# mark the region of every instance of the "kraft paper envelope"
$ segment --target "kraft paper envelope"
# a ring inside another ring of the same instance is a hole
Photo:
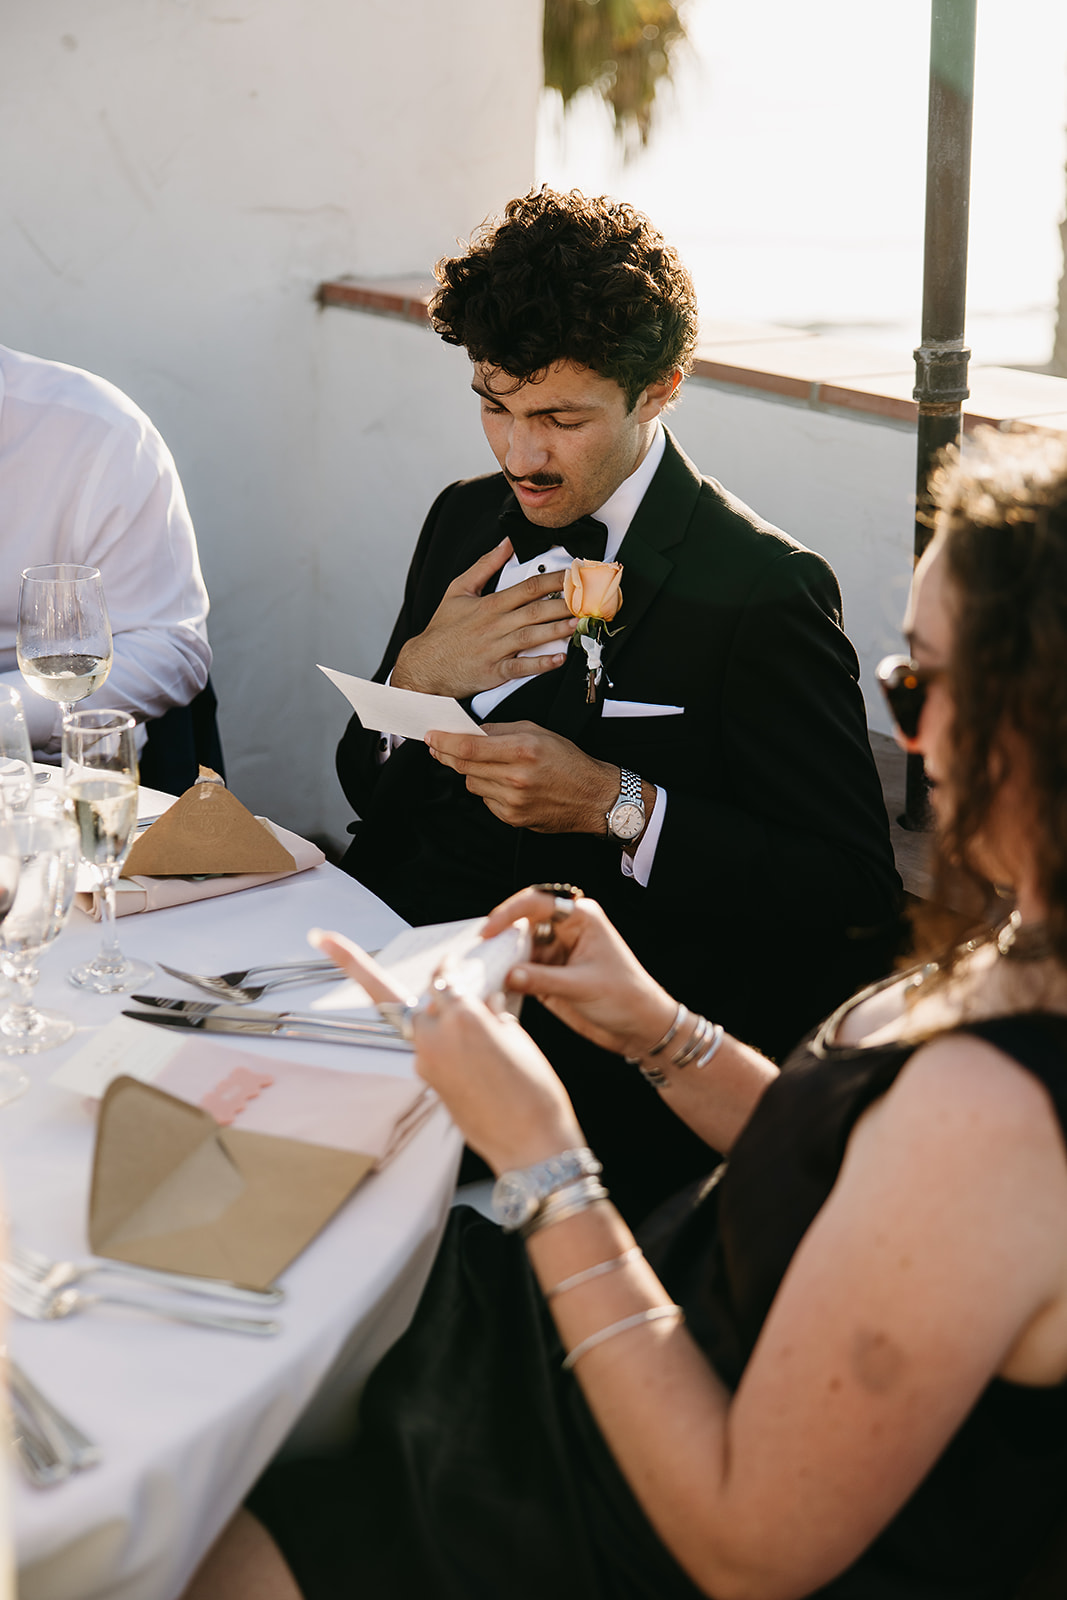
[[[123,869],[123,876],[183,876],[197,874],[253,874],[296,871],[294,857],[265,825],[255,818],[209,769],[201,768],[201,778],[135,840]]]
[[[133,1078],[120,1077],[110,1085],[100,1106],[90,1199],[89,1236],[92,1252],[116,1260],[264,1288],[305,1248],[374,1166],[374,1157],[265,1134],[220,1127],[209,1113]]]
[[[420,740],[431,730],[485,736],[479,724],[452,698],[396,688],[351,676],[318,664],[320,669],[348,699],[365,727],[382,733]]]
[[[120,917],[230,894],[273,882],[320,865],[326,858],[320,848],[266,819],[255,819],[275,835],[293,858],[294,866],[285,871],[264,873],[233,873],[194,877],[171,877],[142,875],[132,878],[124,876],[119,880],[115,914]],[[97,921],[101,919],[102,892],[94,889],[90,892],[79,891],[75,901],[80,909]]]

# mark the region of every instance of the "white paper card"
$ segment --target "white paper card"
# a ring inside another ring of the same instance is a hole
[[[126,1075],[151,1083],[189,1039],[177,1029],[173,1034],[163,1029],[145,1026],[134,1019],[118,1016],[99,1030],[52,1075],[51,1082],[57,1086],[98,1100],[115,1077]]]
[[[344,693],[365,727],[384,733],[422,741],[428,731],[482,734],[482,729],[454,699],[402,689],[365,680],[319,665],[319,669]]]
[[[426,992],[439,968],[447,962],[453,987],[486,1000],[501,990],[508,971],[529,954],[528,928],[524,921],[485,942],[479,936],[485,921],[484,917],[409,929],[397,936],[375,958],[402,992],[418,998]],[[351,979],[312,1002],[313,1010],[332,1011],[374,1006],[365,990]]]

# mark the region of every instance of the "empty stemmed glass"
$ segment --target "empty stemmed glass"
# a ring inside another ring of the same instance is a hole
[[[150,964],[123,955],[115,931],[115,888],[137,827],[138,769],[134,739],[135,721],[130,715],[110,710],[85,710],[73,713],[64,723],[62,743],[64,790],[78,828],[82,856],[94,869],[103,898],[101,951],[93,961],[74,968],[69,974],[71,984],[103,993],[123,993],[138,987],[154,973]]]
[[[35,780],[32,762],[32,752],[21,698],[16,690],[6,685],[0,685],[0,817],[28,810],[34,793]]]
[[[36,958],[61,932],[73,903],[78,861],[78,837],[72,821],[63,814],[41,815],[29,813],[13,816],[0,826],[0,836],[7,844],[0,847],[0,864],[7,865],[13,848],[17,862],[17,877],[6,915],[0,925],[0,962],[5,976],[17,986],[17,998],[0,1017],[0,1051],[9,1055],[31,1054],[62,1043],[75,1031],[73,1021],[58,1014],[38,1009],[32,1003],[33,988],[37,981]],[[0,1075],[0,1103],[22,1092],[26,1085],[25,1075],[10,1069]]]
[[[59,704],[66,720],[76,703],[93,693],[107,678],[113,659],[112,633],[99,569],[78,564],[52,564],[25,568],[20,589],[17,640],[17,663],[29,687],[41,696]]]

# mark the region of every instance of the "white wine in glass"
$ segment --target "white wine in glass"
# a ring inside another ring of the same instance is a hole
[[[93,961],[72,969],[68,978],[73,985],[103,993],[124,993],[139,986],[153,974],[150,964],[124,956],[115,933],[115,888],[137,827],[138,771],[134,739],[135,721],[130,715],[110,710],[85,710],[72,713],[64,723],[62,744],[64,792],[78,828],[82,858],[93,868],[103,898],[101,951]]]
[[[35,779],[31,749],[22,701],[18,691],[6,685],[0,685],[0,815],[6,816],[28,810],[34,797]]]
[[[112,636],[100,572],[90,565],[56,564],[25,568],[20,590],[16,656],[24,679],[34,692],[60,705],[65,719],[71,714],[75,705],[99,688],[107,678],[113,659]]]
[[[8,1055],[32,1054],[64,1042],[75,1031],[73,1021],[59,1014],[41,1010],[32,1004],[33,989],[38,977],[36,963],[41,951],[57,938],[71,909],[75,889],[78,857],[77,836],[70,819],[60,812],[54,815],[18,814],[0,826],[0,835],[13,837],[19,858],[19,871],[12,904],[0,927],[0,967],[17,990],[17,997],[0,1018],[0,1051]],[[13,1078],[8,1071],[0,1082],[0,1102],[19,1092],[24,1085],[7,1092]]]

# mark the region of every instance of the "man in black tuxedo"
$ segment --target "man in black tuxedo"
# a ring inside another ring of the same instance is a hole
[[[432,734],[429,745],[387,741],[352,719],[338,751],[338,775],[359,817],[344,866],[414,924],[475,916],[529,881],[570,881],[598,899],[640,958],[680,999],[776,1057],[862,982],[887,970],[895,937],[899,885],[865,722],[855,654],[841,627],[841,597],[831,568],[698,472],[660,422],[691,361],[697,314],[689,274],[644,217],[622,204],[543,190],[518,201],[460,257],[440,263],[432,319],[443,337],[468,349],[485,430],[501,473],[450,485],[432,506],[413,557],[401,612],[377,675],[399,687],[453,696],[471,709],[490,737]],[[632,1218],[707,1168],[707,1151],[632,1070],[579,1040],[529,1001],[522,1019],[563,1075],[613,1193]],[[623,598],[590,704],[587,665],[559,590],[572,557],[619,560]]]

